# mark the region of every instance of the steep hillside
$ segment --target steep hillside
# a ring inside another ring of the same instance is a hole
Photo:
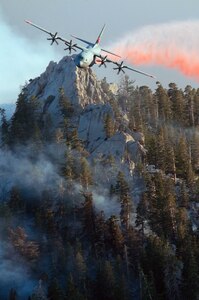
[[[183,91],[172,82],[167,90],[158,83],[154,93],[146,86],[136,87],[128,76],[123,76],[117,90],[110,85],[105,80],[99,81],[90,69],[86,70],[76,69],[72,57],[65,57],[58,63],[50,62],[45,72],[25,85],[18,97],[15,112],[10,120],[6,119],[5,111],[1,109],[0,186],[0,268],[0,299],[19,300],[128,300],[133,299],[144,300],[198,300],[199,290],[199,236],[198,232],[199,156],[199,89],[193,89],[189,86]]]

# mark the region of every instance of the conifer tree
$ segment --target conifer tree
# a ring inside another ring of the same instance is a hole
[[[186,179],[190,185],[193,180],[193,172],[192,168],[191,161],[190,153],[187,141],[185,136],[182,135],[179,140],[176,151],[176,170],[177,176],[179,176],[185,179]]]
[[[169,300],[178,300],[182,299],[181,291],[182,277],[182,272],[183,266],[182,262],[177,259],[172,253],[167,254],[169,255],[165,255],[164,276],[164,280],[167,298]]]
[[[106,136],[106,138],[109,138],[113,136],[115,132],[114,126],[114,122],[112,116],[109,114],[107,114],[104,119],[104,125]]]
[[[70,100],[65,94],[65,92],[63,88],[60,88],[59,91],[59,103],[62,116],[66,118],[70,118],[73,114],[74,113],[74,109]]]
[[[95,238],[95,214],[93,204],[93,198],[92,193],[91,193],[88,192],[83,194],[85,199],[82,208],[82,215],[83,233],[91,240],[89,241],[94,242]]]
[[[197,89],[194,96],[193,100],[194,106],[194,113],[193,111],[194,115],[194,122],[195,126],[199,125],[199,89]]]
[[[0,108],[1,122],[1,145],[2,147],[6,147],[8,145],[9,139],[9,125],[7,119],[6,121],[5,109]]]
[[[156,136],[157,144],[157,159],[156,164],[158,168],[164,171],[165,171],[166,166],[165,155],[166,157],[165,144],[165,139],[164,135],[163,128],[160,127]]]
[[[51,300],[63,300],[64,298],[64,293],[57,279],[55,277],[50,283],[48,289],[48,299]]]
[[[124,238],[122,234],[121,230],[118,224],[118,220],[117,220],[116,216],[113,215],[107,220],[106,225],[106,241],[107,247],[111,249],[112,250],[112,254],[117,256],[118,255],[122,255],[124,250]]]
[[[185,104],[182,90],[179,90],[176,84],[174,83],[170,83],[169,86],[168,94],[171,102],[172,111],[172,115],[173,119],[174,120],[180,124],[184,125],[185,115],[184,117],[185,108]]]
[[[36,97],[32,97],[28,100],[25,91],[22,91],[19,95],[16,105],[16,110],[11,120],[10,133],[10,141],[11,145],[15,144],[16,143],[21,144],[25,144],[30,140],[36,141],[40,140],[40,136],[41,136],[39,127],[38,122],[39,117],[38,113],[39,103]]]
[[[191,136],[190,147],[191,145],[191,161],[193,168],[194,171],[197,172],[199,171],[199,136],[197,131],[195,130],[194,130],[192,135]]]
[[[80,182],[82,186],[85,190],[88,190],[89,186],[93,184],[92,183],[93,181],[91,172],[90,167],[87,160],[85,159],[87,158],[81,157],[80,162],[81,166],[80,164]]]
[[[24,211],[25,207],[25,205],[20,194],[20,192],[18,188],[19,187],[14,186],[14,188],[13,186],[10,192],[10,197],[8,201],[8,205],[10,209],[13,213],[21,212]]]
[[[79,287],[83,289],[85,288],[85,284],[87,268],[83,255],[80,251],[78,251],[75,256],[75,274]]]
[[[157,100],[158,108],[158,116],[163,122],[167,121],[171,119],[171,104],[170,100],[166,91],[161,84],[158,84],[158,86],[156,90],[155,95]]]
[[[143,193],[139,202],[137,206],[136,213],[136,227],[140,228],[141,234],[142,234],[142,238],[144,238],[144,231],[146,227],[146,223],[148,219],[148,215],[149,205],[147,196],[146,192],[144,193]]]
[[[123,228],[125,232],[127,232],[129,228],[130,222],[130,214],[132,211],[132,201],[130,196],[128,183],[126,181],[124,175],[121,171],[119,171],[117,177],[116,190],[116,194],[118,194],[121,206],[120,216],[122,228]]]
[[[184,92],[185,106],[185,126],[193,126],[195,125],[194,112],[194,103],[195,89],[191,89],[193,88],[189,85],[188,84],[185,88]]]
[[[70,272],[67,282],[66,299],[75,300],[86,300],[83,296],[81,292],[79,290],[78,286],[75,284],[74,279],[71,273]]]
[[[42,285],[42,281],[40,280],[38,285],[35,289],[33,294],[31,298],[31,300],[47,300],[46,292]]]
[[[15,289],[11,288],[9,294],[9,300],[17,300],[17,293]]]
[[[115,299],[115,278],[112,266],[110,262],[106,260],[106,261],[99,265],[97,272],[96,280],[96,284],[95,299],[98,300],[111,300]]]
[[[99,258],[104,257],[105,253],[105,229],[106,231],[105,222],[105,218],[104,213],[102,210],[100,213],[96,215],[95,222],[95,238],[96,236],[95,243],[95,247],[96,257]]]

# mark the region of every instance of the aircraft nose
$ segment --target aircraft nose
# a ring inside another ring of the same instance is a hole
[[[82,67],[83,65],[83,63],[80,59],[79,63],[79,67]]]
[[[84,67],[84,62],[80,60],[79,63],[79,67],[82,68]]]

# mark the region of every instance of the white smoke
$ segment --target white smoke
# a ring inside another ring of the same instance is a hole
[[[34,287],[36,283],[31,277],[30,271],[24,261],[18,256],[16,254],[10,245],[6,243],[1,241],[0,248],[0,271],[1,269],[0,276],[0,299],[8,299],[8,294],[10,289],[13,288],[20,292],[19,293],[20,299],[24,300],[28,298],[31,294]]]
[[[43,190],[49,189],[53,189],[55,191],[58,189],[61,181],[61,178],[54,164],[44,155],[40,155],[35,159],[31,159],[31,152],[33,151],[30,146],[28,147],[22,147],[22,146],[17,149],[15,153],[8,151],[0,150],[0,190],[1,200],[6,200],[9,195],[9,192],[13,185],[18,187],[34,193],[41,194]]]

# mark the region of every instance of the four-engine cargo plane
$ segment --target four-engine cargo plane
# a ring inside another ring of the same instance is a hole
[[[102,65],[106,67],[106,63],[112,63],[116,65],[117,66],[112,69],[117,70],[118,75],[121,71],[125,73],[124,69],[126,69],[145,75],[150,77],[155,78],[155,76],[149,74],[125,65],[123,61],[120,62],[111,60],[112,59],[108,58],[108,54],[112,55],[120,58],[120,56],[109,51],[102,49],[100,46],[101,37],[105,28],[105,24],[103,27],[95,43],[92,43],[85,40],[84,39],[73,36],[72,37],[88,45],[85,47],[79,45],[71,40],[67,40],[58,35],[58,32],[52,33],[49,31],[31,22],[32,21],[25,20],[25,22],[48,34],[50,37],[46,39],[50,41],[51,41],[51,45],[55,43],[58,44],[58,40],[59,41],[63,42],[66,46],[67,47],[63,50],[69,50],[70,55],[73,49],[76,53],[77,49],[81,50],[82,51],[78,54],[77,54],[74,60],[76,65],[81,68],[86,68],[91,67],[96,63],[98,63],[100,68]],[[101,55],[101,51],[102,52],[108,53],[105,56]]]

